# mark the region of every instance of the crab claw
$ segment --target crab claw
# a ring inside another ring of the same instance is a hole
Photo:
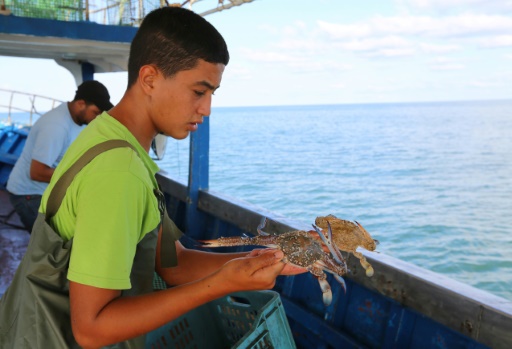
[[[336,274],[333,274],[335,279],[340,283],[345,293],[346,293],[346,284],[343,278],[340,276]]]
[[[332,231],[329,222],[327,222],[328,226],[328,239],[326,239],[324,235],[320,229],[315,225],[313,224],[312,226],[320,237],[323,243],[326,245],[336,261],[339,263],[344,263],[344,260],[340,252],[337,247],[333,244],[332,237]]]
[[[331,288],[325,277],[317,277],[321,289],[323,293],[323,302],[325,306],[329,306],[331,304],[332,300],[332,293]]]

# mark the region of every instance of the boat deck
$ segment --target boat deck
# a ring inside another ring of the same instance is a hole
[[[26,250],[30,236],[28,232],[23,226],[18,216],[14,211],[9,199],[8,194],[5,190],[0,190],[0,297],[9,285],[18,266]]]

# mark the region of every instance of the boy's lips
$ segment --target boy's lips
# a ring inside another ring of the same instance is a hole
[[[193,122],[189,123],[191,130],[192,131],[196,131],[198,129],[198,125],[201,124],[202,124],[202,119],[201,121]]]

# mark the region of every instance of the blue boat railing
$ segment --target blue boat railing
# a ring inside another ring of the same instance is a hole
[[[375,270],[375,276],[368,278],[357,259],[348,257],[348,264],[351,271],[346,277],[347,289],[346,294],[332,277],[327,278],[333,290],[333,303],[328,307],[324,307],[318,282],[308,273],[292,277],[279,277],[275,289],[280,293],[295,340],[299,348],[496,348],[512,348],[512,302],[453,280],[438,274],[383,254],[366,252],[365,255]],[[267,231],[278,233],[294,230],[310,230],[307,224],[291,220],[247,203],[209,190],[199,189],[197,195],[197,207],[189,204],[195,200],[189,196],[189,188],[187,184],[171,179],[163,171],[158,174],[158,180],[166,196],[169,214],[179,227],[187,232],[188,247],[197,247],[196,239],[214,239],[223,236],[239,236],[243,234],[256,234],[256,228],[262,216],[272,219]],[[189,232],[186,228],[192,215],[202,227],[194,232]],[[216,251],[243,251],[244,247],[216,249]]]

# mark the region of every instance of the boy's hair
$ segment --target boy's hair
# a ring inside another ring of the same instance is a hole
[[[199,15],[189,10],[177,7],[164,7],[152,11],[144,19],[131,44],[128,65],[128,89],[136,82],[140,68],[145,65],[153,64],[161,71],[166,78],[171,77],[179,71],[193,69],[197,64],[199,59],[212,63],[219,63],[227,65],[229,61],[229,55],[226,43],[221,35],[212,25]]]

